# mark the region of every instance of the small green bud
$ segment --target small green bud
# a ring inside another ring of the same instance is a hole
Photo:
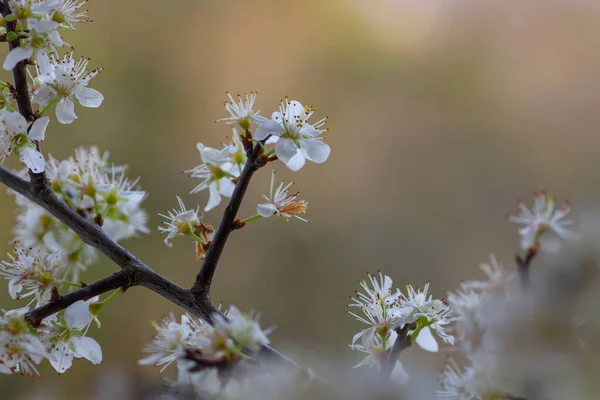
[[[113,206],[117,204],[119,200],[119,195],[118,197],[117,193],[111,192],[106,196],[106,201],[108,205]]]

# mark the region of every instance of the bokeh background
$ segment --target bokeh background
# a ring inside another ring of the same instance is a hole
[[[70,126],[51,123],[43,149],[62,159],[76,146],[94,144],[110,152],[114,163],[130,165],[130,177],[141,176],[141,185],[150,195],[145,203],[152,230],[162,221],[156,214],[176,205],[175,194],[181,194],[188,205],[205,204],[208,194],[187,195],[198,182],[181,172],[200,163],[195,144],[199,141],[217,148],[231,133],[228,126],[213,122],[224,115],[224,92],[259,91],[257,107],[269,116],[283,95],[317,107],[316,117],[329,116],[331,156],[325,165],[309,164],[295,175],[277,162],[278,177],[294,180],[303,197],[310,199],[309,224],[274,219],[256,221],[232,235],[218,269],[213,294],[214,301],[262,311],[262,324],[278,326],[271,338],[275,347],[327,376],[318,360],[335,361],[350,366],[361,358],[346,346],[361,325],[345,312],[349,298],[367,272],[384,271],[401,286],[432,281],[433,294],[443,296],[462,280],[480,276],[476,265],[493,252],[509,266],[518,247],[517,227],[504,221],[518,198],[528,199],[533,190],[544,189],[561,199],[570,198],[578,210],[597,206],[600,111],[600,3],[590,1],[310,0],[299,2],[259,0],[93,0],[86,5],[94,22],[64,36],[79,54],[91,57],[90,65],[106,68],[90,85],[106,97],[101,109],[76,108],[79,119]],[[2,399],[26,399],[42,393],[64,398],[85,398],[97,387],[112,381],[105,376],[135,376],[149,382],[160,380],[157,368],[137,366],[142,347],[154,334],[150,322],[179,309],[146,289],[133,288],[102,312],[102,330],[90,330],[104,350],[104,361],[98,367],[82,360],[60,377],[47,364],[41,368],[42,379],[0,376]],[[185,287],[191,284],[198,268],[192,245],[180,239],[169,249],[156,231],[124,245],[156,270]],[[422,369],[433,375],[441,369],[446,354],[430,355],[412,347],[401,356],[409,373]],[[242,208],[241,216],[251,216],[269,185],[270,167],[256,174]],[[0,196],[0,249],[7,250],[15,214],[12,196]],[[104,258],[83,277],[89,282],[116,271],[112,264]],[[0,294],[2,308],[17,308],[4,289]],[[206,221],[216,225],[223,206],[206,215]]]

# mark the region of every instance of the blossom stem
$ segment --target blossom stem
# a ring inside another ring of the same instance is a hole
[[[37,113],[36,118],[41,118],[45,112],[49,110],[49,108],[58,103],[59,99],[58,97],[57,97],[52,100],[43,108]]]
[[[245,224],[252,221],[262,218],[262,216],[258,214],[255,215],[250,217],[244,219],[240,221]]]
[[[80,288],[82,287],[82,284],[68,281],[61,281],[61,283],[66,285],[68,286]]]

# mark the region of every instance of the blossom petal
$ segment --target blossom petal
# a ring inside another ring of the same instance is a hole
[[[286,164],[286,165],[289,169],[293,171],[297,171],[301,169],[305,163],[305,156],[303,151],[298,151],[296,155],[289,160]]]
[[[24,163],[32,172],[37,174],[42,173],[45,169],[45,161],[43,155],[33,147],[23,147],[20,151],[19,155],[20,161]]]
[[[65,318],[70,328],[81,329],[87,326],[91,320],[91,316],[89,310],[89,304],[86,302],[81,300],[74,303],[67,308],[65,312]]]
[[[56,116],[59,122],[65,124],[69,124],[73,122],[77,117],[74,111],[74,105],[73,101],[67,98],[62,98],[59,102],[56,108]]]
[[[257,205],[257,213],[263,217],[267,218],[268,217],[272,216],[274,214],[278,211],[276,206],[271,203],[265,203]]]
[[[416,339],[416,343],[423,349],[430,352],[438,352],[439,348],[438,344],[431,332],[430,328],[427,326],[420,331]]]
[[[100,106],[104,98],[102,94],[96,90],[91,88],[85,87],[78,84],[73,90],[74,95],[82,106],[92,108],[96,108]]]
[[[48,125],[50,121],[49,117],[43,117],[36,120],[32,125],[30,130],[28,134],[29,139],[33,141],[43,141],[45,138],[45,132]]]
[[[49,360],[51,364],[58,373],[63,373],[71,367],[74,354],[69,348],[69,343],[61,342],[50,352],[50,356]]]
[[[92,338],[83,336],[84,337],[74,337],[71,339],[75,349],[75,356],[79,358],[85,358],[94,364],[99,364],[102,360],[102,350],[99,344]]]
[[[44,33],[52,31],[57,29],[59,25],[58,24],[57,22],[46,20],[41,20],[29,19],[29,23],[31,31],[32,30],[34,30],[39,33]]]
[[[273,120],[267,120],[259,125],[254,135],[254,139],[258,140],[262,140],[266,139],[270,135],[279,136],[286,132],[281,124]]]
[[[325,162],[328,158],[330,153],[330,146],[320,141],[316,140],[303,140],[301,143],[303,148],[306,152],[307,158],[312,161],[316,163],[321,163]]]
[[[299,150],[293,141],[293,140],[286,138],[281,138],[276,144],[275,149],[277,157],[283,162],[285,163],[289,162],[292,157],[294,157]]]
[[[216,182],[214,182],[209,185],[209,200],[207,204],[204,209],[205,213],[211,210],[220,204],[221,200],[221,197],[217,188]]]
[[[16,65],[20,61],[31,58],[33,54],[33,49],[28,47],[28,48],[17,47],[10,51],[5,60],[2,67],[6,70],[12,70]]]
[[[401,385],[405,384],[408,380],[408,375],[403,367],[402,363],[398,360],[397,360],[392,371],[390,379],[394,382]]]

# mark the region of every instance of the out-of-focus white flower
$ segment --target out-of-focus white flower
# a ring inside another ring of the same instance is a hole
[[[428,295],[429,283],[428,281],[422,289],[414,289],[412,285],[407,285],[407,295],[401,294],[400,304],[402,316],[398,321],[399,325],[417,323],[417,329],[414,338],[417,344],[425,350],[433,352],[438,352],[438,345],[430,330],[433,330],[445,343],[454,344],[454,337],[446,332],[446,326],[452,321],[452,309],[439,299],[434,299],[432,295]]]
[[[269,217],[275,214],[281,217],[286,221],[293,217],[307,223],[308,221],[299,215],[306,213],[308,202],[304,200],[297,200],[299,192],[289,195],[287,190],[293,185],[293,181],[284,187],[283,180],[274,192],[274,188],[275,170],[272,171],[270,190],[269,196],[263,195],[263,197],[267,202],[257,205],[257,213],[263,217]]]
[[[45,161],[43,155],[37,150],[33,141],[43,141],[45,137],[45,132],[49,122],[49,117],[44,117],[36,120],[27,133],[28,124],[24,117],[17,111],[11,111],[4,109],[0,111],[0,163],[2,163],[6,157],[13,153],[18,154],[21,161],[34,173],[42,173],[45,169]]]
[[[190,192],[197,193],[209,188],[209,201],[203,210],[207,212],[221,203],[221,196],[227,197],[231,197],[236,185],[232,182],[240,175],[242,166],[232,159],[232,150],[230,146],[225,146],[223,149],[219,150],[198,143],[197,148],[200,154],[203,164],[184,172],[191,173],[191,177],[200,179],[203,181]]]
[[[0,373],[20,373],[26,375],[39,375],[35,365],[40,363],[43,359],[49,356],[42,342],[38,337],[35,331],[27,322],[24,317],[30,308],[21,308],[4,312],[0,312]]]
[[[99,364],[102,360],[102,351],[100,345],[92,338],[85,336],[85,331],[92,319],[89,308],[89,303],[91,301],[79,301],[74,303],[67,308],[63,317],[58,318],[54,317],[47,318],[42,329],[44,342],[48,343],[48,349],[50,356],[49,361],[58,373],[63,373],[71,367],[73,358],[85,358],[94,364]]]
[[[92,70],[89,74],[87,68],[89,59],[82,58],[77,61],[73,60],[73,54],[72,52],[64,56],[63,60],[57,60],[53,54],[48,63],[44,63],[40,64],[39,69],[40,74],[38,78],[41,83],[40,87],[35,91],[33,101],[43,107],[47,107],[51,103],[57,102],[56,111],[56,116],[59,122],[66,124],[72,123],[77,117],[74,110],[74,101],[85,107],[96,108],[100,106],[103,100],[103,95],[96,90],[87,87],[90,80],[100,72],[103,68]]]
[[[49,255],[45,257],[36,257],[17,246],[16,251],[16,258],[9,254],[12,262],[0,261],[0,275],[9,281],[8,287],[10,296],[14,299],[25,298],[33,295],[40,300],[47,300],[51,290],[59,283],[56,275],[59,269],[57,262],[57,258],[53,255]],[[26,290],[26,294],[21,294],[24,288]]]
[[[113,240],[118,241],[136,236],[141,233],[148,233],[146,212],[140,207],[147,194],[138,188],[138,179],[130,181],[125,177],[126,166],[112,166],[108,160],[108,153],[101,154],[96,147],[80,147],[75,149],[75,156],[61,161],[49,155],[46,172],[51,188],[59,198],[85,218],[101,226]],[[61,267],[60,278],[78,282],[79,272],[97,259],[97,251],[92,247],[87,245],[67,227],[36,204],[17,194],[16,201],[20,208],[13,234],[17,243],[23,248],[32,249],[33,255],[42,256],[51,253],[58,253]]]
[[[521,238],[521,246],[523,250],[536,249],[540,243],[543,251],[557,251],[560,247],[560,239],[567,240],[576,240],[580,236],[566,228],[573,225],[573,221],[564,218],[570,213],[571,209],[569,203],[564,203],[556,209],[555,204],[555,199],[541,191],[533,193],[533,206],[531,210],[527,207],[523,201],[518,202],[519,211],[517,215],[506,217],[509,221],[524,225],[519,231]]]
[[[219,314],[214,314],[214,328],[216,335],[225,338],[225,345],[230,347],[234,354],[246,350],[252,352],[256,352],[263,346],[269,343],[268,335],[271,329],[263,331],[258,322],[259,315],[255,313],[246,314],[242,313],[234,306],[231,305],[225,317]],[[216,341],[214,345],[218,345]]]
[[[317,163],[322,163],[326,161],[330,153],[330,146],[324,143],[322,135],[325,130],[320,128],[328,121],[326,117],[312,124],[308,122],[315,110],[312,106],[305,107],[299,102],[294,100],[290,101],[286,98],[280,102],[280,111],[272,113],[272,118],[261,123],[253,137],[257,140],[264,140],[271,136],[279,138],[275,146],[276,155],[282,161],[293,171],[299,171],[307,160]]]
[[[224,122],[228,124],[238,123],[243,129],[248,129],[250,126],[250,121],[252,120],[259,124],[267,119],[257,114],[261,111],[254,112],[253,107],[258,93],[250,92],[250,94],[245,94],[245,98],[237,94],[237,102],[229,92],[225,92],[229,99],[224,104],[226,111],[231,115],[228,117],[222,118],[216,121],[219,122]]]
[[[484,400],[483,394],[487,388],[487,384],[480,374],[472,367],[467,367],[462,372],[454,360],[450,359],[446,366],[441,378],[441,383],[442,389],[436,392],[437,399],[464,400]]]
[[[196,345],[195,340],[196,333],[202,322],[197,321],[185,314],[181,316],[181,323],[177,323],[172,313],[164,319],[161,325],[156,324],[154,325],[157,332],[152,341],[142,350],[150,355],[138,361],[140,365],[163,365],[161,372],[173,362],[179,358],[184,356],[186,349],[192,348]]]
[[[167,220],[162,222],[167,226],[165,227],[159,226],[157,229],[162,233],[167,233],[167,236],[164,241],[167,246],[172,247],[170,240],[177,236],[184,236],[193,235],[195,230],[201,223],[200,218],[198,214],[199,208],[195,210],[191,209],[187,210],[180,196],[176,196],[180,207],[180,210],[175,209],[166,211],[168,215],[158,214]]]

